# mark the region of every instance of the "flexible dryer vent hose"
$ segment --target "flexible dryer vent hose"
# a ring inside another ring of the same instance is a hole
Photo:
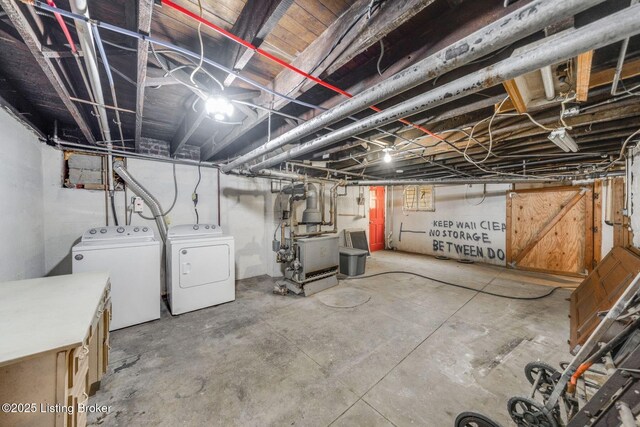
[[[156,222],[162,241],[165,242],[167,234],[167,225],[163,215],[163,211],[158,201],[139,183],[134,179],[126,169],[123,162],[118,160],[113,163],[113,169],[125,182],[129,187],[131,191],[143,199],[151,211]]]

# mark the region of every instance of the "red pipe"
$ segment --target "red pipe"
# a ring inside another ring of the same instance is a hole
[[[67,40],[70,45],[71,49],[74,54],[77,54],[77,49],[73,40],[71,36],[68,28],[62,17],[59,13],[54,13],[55,17],[61,28]],[[56,7],[56,6],[53,0],[47,0],[48,5],[52,7]]]
[[[166,5],[210,28],[227,38],[267,58],[292,71],[329,89],[348,98],[352,98],[353,95],[335,86],[309,74],[271,54],[255,46],[249,42],[216,25],[200,16],[176,4],[170,0],[162,0],[162,4]],[[445,139],[435,134],[422,126],[413,123],[404,119],[397,119],[402,123],[413,127],[431,136],[444,141]],[[375,106],[368,107],[377,112],[383,111]]]

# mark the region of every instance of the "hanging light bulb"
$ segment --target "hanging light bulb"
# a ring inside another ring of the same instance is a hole
[[[392,157],[390,153],[390,149],[389,148],[385,148],[384,150],[383,148],[384,153],[385,153],[383,158],[384,162],[389,163],[392,161]]]
[[[214,119],[220,121],[230,118],[234,111],[234,108],[231,102],[226,98],[222,96],[218,95],[216,96],[212,96],[207,99],[205,103],[205,107],[208,114],[213,116]]]

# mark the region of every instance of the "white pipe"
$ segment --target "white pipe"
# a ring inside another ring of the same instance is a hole
[[[550,66],[545,66],[540,69],[541,74],[545,93],[545,96],[548,101],[552,101],[555,97],[555,90],[552,71]]]
[[[75,23],[86,66],[88,71],[88,75],[95,101],[99,106],[97,107],[99,112],[99,121],[104,140],[111,141],[111,136],[107,112],[103,105],[105,104],[99,72],[98,63],[94,40],[90,26],[88,22],[76,20]],[[90,18],[86,0],[72,0],[70,3],[71,8],[74,13]]]

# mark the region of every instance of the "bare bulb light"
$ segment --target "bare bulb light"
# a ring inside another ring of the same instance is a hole
[[[216,120],[221,121],[231,117],[234,111],[234,107],[228,99],[222,96],[212,96],[207,99],[205,103],[205,107],[208,114],[212,116]]]
[[[383,158],[384,162],[389,163],[392,161],[392,157],[388,149],[385,149],[384,151],[385,153]]]

